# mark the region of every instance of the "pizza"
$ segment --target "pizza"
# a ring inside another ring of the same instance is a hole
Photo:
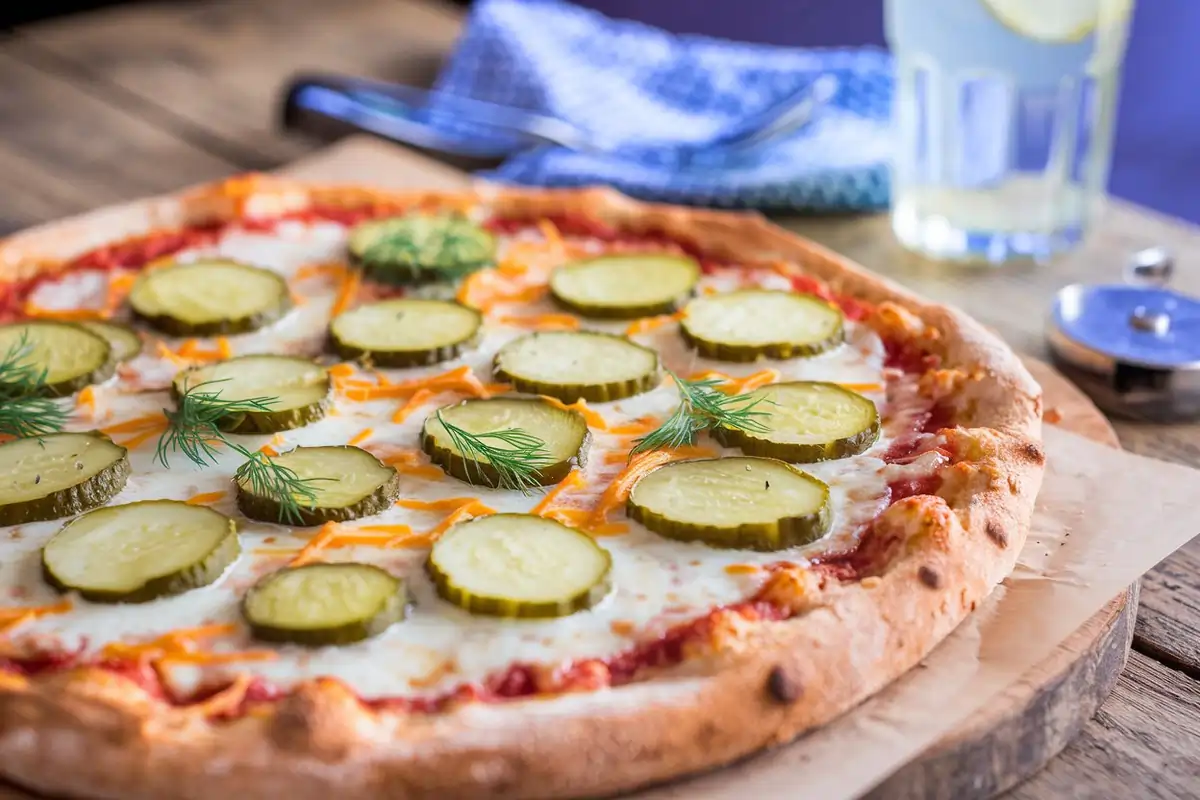
[[[638,203],[603,189],[392,193],[251,175],[30,230],[0,245],[0,775],[42,793],[92,798],[317,798],[576,797],[623,791],[724,764],[829,722],[912,668],[1010,573],[1024,541],[1043,470],[1040,389],[1002,341],[959,312],[924,300],[757,216]]]

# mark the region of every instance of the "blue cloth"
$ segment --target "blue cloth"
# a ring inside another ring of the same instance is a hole
[[[544,186],[609,184],[632,196],[678,203],[773,210],[840,211],[885,209],[889,193],[886,164],[891,150],[889,120],[892,86],[890,57],[880,48],[798,49],[736,43],[707,37],[674,35],[639,23],[615,20],[586,9],[553,0],[478,0],[436,88],[443,92],[536,111],[571,123],[606,144],[603,153],[573,151],[555,146],[523,149],[492,131],[470,125],[450,114],[431,114],[431,124],[445,135],[481,139],[511,154],[500,167],[481,175],[500,182]],[[702,147],[737,133],[746,122],[828,72],[837,77],[838,92],[806,126],[782,140],[739,154]]]

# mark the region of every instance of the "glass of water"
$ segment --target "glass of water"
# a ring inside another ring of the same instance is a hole
[[[885,0],[887,35],[896,63],[895,117],[898,142],[892,173],[892,225],[903,246],[930,258],[1000,264],[1014,258],[1047,259],[1079,243],[1104,196],[1111,158],[1120,69],[1134,0]]]

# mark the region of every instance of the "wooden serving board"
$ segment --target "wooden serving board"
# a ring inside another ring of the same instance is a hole
[[[1114,688],[1125,663],[1132,639],[1137,606],[1137,584],[1110,602],[1034,670],[980,712],[871,792],[868,800],[979,800],[995,797],[1036,772],[1068,744]],[[458,170],[410,151],[365,138],[354,138],[295,163],[284,171],[291,176],[322,182],[374,184],[391,188],[448,187],[462,186],[468,177]],[[1078,388],[1041,361],[1026,358],[1026,364],[1045,390],[1045,406],[1060,411],[1062,428],[1112,446],[1119,446],[1116,434],[1105,417]],[[0,800],[43,800],[47,799],[0,783]],[[753,762],[731,769],[753,769]]]

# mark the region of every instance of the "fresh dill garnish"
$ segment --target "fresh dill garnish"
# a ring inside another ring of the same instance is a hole
[[[477,237],[462,230],[463,222],[453,217],[416,217],[402,219],[383,231],[382,235],[375,241],[368,245],[363,254],[364,259],[380,263],[390,263],[397,268],[449,264],[477,261],[487,254]]]
[[[164,468],[169,468],[168,453],[180,452],[201,468],[215,463],[219,445],[223,445],[248,459],[235,472],[235,480],[248,486],[254,495],[274,499],[279,505],[281,522],[301,522],[300,506],[313,507],[317,499],[313,486],[319,479],[301,479],[293,469],[279,464],[263,452],[252,451],[228,439],[220,424],[224,420],[237,414],[268,411],[278,402],[278,398],[265,396],[238,400],[225,400],[220,397],[220,391],[210,388],[224,380],[214,380],[187,387],[179,398],[175,411],[163,409],[168,425],[157,442],[156,459]]]
[[[761,433],[769,430],[760,419],[767,412],[755,409],[763,402],[763,398],[752,399],[744,394],[727,394],[716,388],[723,382],[714,378],[693,381],[683,380],[667,369],[676,386],[680,397],[680,404],[670,416],[656,429],[636,440],[630,451],[630,456],[647,451],[669,449],[694,444],[697,434],[709,428],[720,426]]]
[[[233,479],[240,484],[247,485],[254,496],[273,498],[279,505],[280,522],[288,522],[299,524],[303,521],[300,511],[302,505],[309,508],[315,506],[317,500],[313,484],[321,479],[303,479],[293,470],[276,462],[264,452],[248,450],[240,445],[226,442],[233,450],[248,458],[236,471]]]
[[[488,463],[496,473],[498,488],[518,490],[526,494],[539,485],[535,477],[541,469],[552,464],[554,460],[547,448],[545,441],[522,429],[516,428],[477,434],[473,434],[445,420],[440,409],[435,416],[446,431],[452,446],[464,459],[468,466],[468,474],[473,467],[477,471],[476,480],[484,482],[478,464]],[[498,443],[505,446],[498,446],[490,442]]]
[[[68,419],[68,413],[61,403],[43,395],[48,372],[46,368],[39,369],[32,358],[34,346],[25,330],[0,358],[0,433],[22,438],[40,436],[62,430]]]

